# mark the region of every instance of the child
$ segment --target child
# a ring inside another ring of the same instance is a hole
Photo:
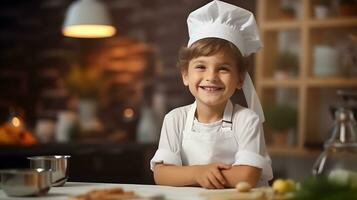
[[[270,159],[266,151],[262,125],[264,118],[260,103],[246,69],[242,62],[242,57],[257,51],[261,46],[253,14],[248,11],[230,4],[219,1],[213,1],[191,13],[188,18],[189,38],[188,47],[181,50],[178,64],[180,68],[184,85],[188,87],[195,99],[193,104],[174,109],[165,116],[160,138],[159,147],[151,161],[151,168],[154,172],[155,182],[160,185],[181,186],[200,186],[205,188],[216,189],[234,187],[240,181],[248,182],[252,186],[261,186],[268,185],[267,181],[272,179],[272,171]],[[243,89],[244,94],[249,108],[245,108],[239,105],[233,105],[230,100],[236,89]]]

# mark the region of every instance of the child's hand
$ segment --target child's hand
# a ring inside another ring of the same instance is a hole
[[[222,189],[226,187],[227,182],[222,173],[221,170],[230,169],[231,167],[232,166],[228,165],[222,163],[211,163],[213,164],[199,166],[200,167],[197,174],[195,178],[198,184],[203,187],[209,189]]]

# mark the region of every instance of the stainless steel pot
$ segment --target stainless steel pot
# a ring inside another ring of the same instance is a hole
[[[41,196],[46,194],[50,190],[51,184],[51,173],[49,170],[41,169],[11,169],[7,170],[0,170],[1,176],[1,187],[7,196],[12,196]]]
[[[39,168],[50,170],[52,174],[52,186],[60,186],[64,185],[68,178],[68,159],[71,157],[68,155],[53,155],[49,156],[37,156],[27,157],[30,161],[30,168],[34,169]]]

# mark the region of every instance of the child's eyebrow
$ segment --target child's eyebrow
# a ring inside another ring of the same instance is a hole
[[[205,61],[200,59],[201,58],[199,58],[195,59],[192,63],[205,63]]]
[[[222,63],[218,63],[218,65],[222,65],[231,67],[233,65],[230,63],[224,62]]]
[[[218,62],[214,64],[219,65],[232,66],[232,63],[228,62]],[[204,64],[208,61],[197,59],[192,62],[193,64],[198,63],[203,63]]]
[[[228,62],[229,63],[226,62],[222,62],[224,63],[217,63],[218,68],[219,67],[232,68],[233,68],[234,65]]]

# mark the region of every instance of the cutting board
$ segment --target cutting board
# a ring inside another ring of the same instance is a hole
[[[249,192],[245,192],[231,191],[225,191],[221,192],[217,191],[207,192],[201,193],[201,196],[205,197],[208,200],[286,200],[290,199],[291,195],[275,195],[273,191],[270,187],[265,187],[267,188],[259,188],[253,189]]]
[[[205,197],[206,197],[207,200],[264,200],[265,198],[265,196],[263,192],[242,192],[231,191],[227,192],[212,192],[202,193],[201,195]]]

